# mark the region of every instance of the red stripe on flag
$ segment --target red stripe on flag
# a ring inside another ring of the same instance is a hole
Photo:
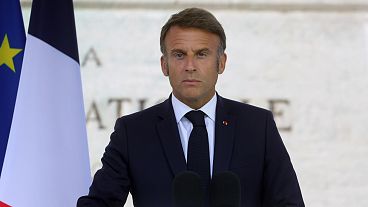
[[[12,207],[8,205],[0,201],[0,207]]]

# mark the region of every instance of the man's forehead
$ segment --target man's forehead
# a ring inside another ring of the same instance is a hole
[[[220,41],[218,36],[214,34],[200,29],[194,28],[188,28],[174,27],[169,30],[168,34],[165,39],[166,45],[170,50],[175,49],[182,49],[188,50],[190,49],[195,50],[206,49],[204,48],[210,49],[213,47],[217,47]]]

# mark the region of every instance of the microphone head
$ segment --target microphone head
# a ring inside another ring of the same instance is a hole
[[[174,206],[177,207],[203,207],[204,205],[204,193],[201,185],[201,181],[200,177],[197,173],[190,171],[185,171],[180,173],[174,178],[173,182],[173,186]]]
[[[210,188],[210,206],[217,207],[240,207],[241,194],[241,190],[240,181],[237,175],[231,172],[222,172],[213,176],[211,181]]]

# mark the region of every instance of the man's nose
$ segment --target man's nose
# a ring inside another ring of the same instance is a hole
[[[186,59],[185,70],[188,72],[193,72],[197,70],[196,68],[195,59],[193,57],[189,57]]]

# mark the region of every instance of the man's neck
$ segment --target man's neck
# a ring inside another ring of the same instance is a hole
[[[208,103],[216,94],[216,91],[213,95],[206,99],[198,100],[199,99],[187,100],[183,100],[177,96],[173,93],[171,94],[177,99],[184,104],[193,109],[196,110],[200,109],[202,107]]]

